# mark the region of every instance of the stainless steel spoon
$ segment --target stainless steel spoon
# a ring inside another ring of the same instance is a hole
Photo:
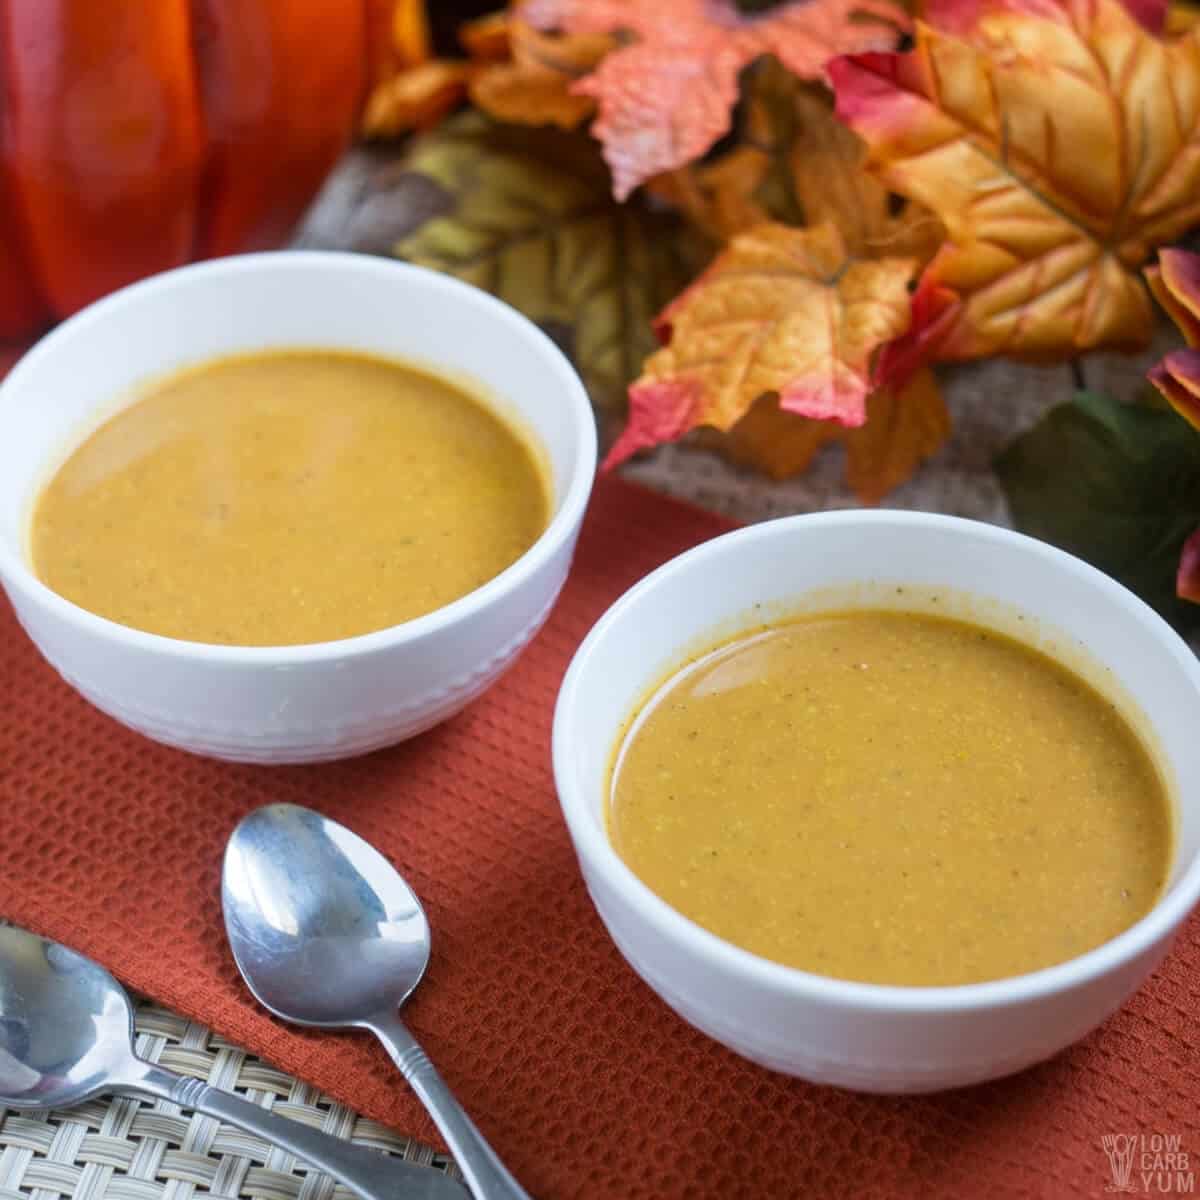
[[[350,830],[314,811],[297,806],[276,803],[251,812],[232,833],[224,859],[223,900],[227,932],[237,964],[253,995],[280,1018],[313,1027],[368,1029],[378,1037],[437,1124],[477,1200],[530,1200],[479,1132],[397,1014],[422,977],[430,954],[430,928],[417,896],[383,856]]]
[[[133,1010],[126,992],[106,970],[87,958],[59,944],[11,926],[0,926],[0,1107],[35,1109],[70,1107],[102,1093],[154,1096],[200,1111],[262,1137],[337,1178],[367,1200],[466,1200],[466,1189],[446,1175],[389,1157],[273,1114],[255,1104],[137,1057],[133,1047]]]

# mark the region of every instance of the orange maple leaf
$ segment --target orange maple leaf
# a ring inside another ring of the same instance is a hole
[[[829,421],[804,420],[782,411],[773,397],[765,395],[726,433],[705,438],[703,443],[737,463],[752,466],[778,481],[806,471],[817,451],[829,443],[841,443],[846,451],[846,480],[862,504],[877,505],[890,490],[909,479],[918,466],[941,447],[950,430],[949,413],[931,369],[926,368],[913,375],[901,390],[885,388],[874,391],[867,401],[867,422],[851,429]]]
[[[504,62],[511,56],[511,32],[512,18],[508,10],[499,10],[463,23],[458,29],[458,39],[471,60],[479,62]]]
[[[410,130],[429,129],[437,124],[464,100],[473,68],[469,63],[443,59],[434,59],[403,69],[373,89],[365,106],[361,126],[363,135],[372,138],[393,137]]]
[[[744,90],[744,103],[734,148],[708,160],[693,163],[649,180],[647,189],[685,214],[690,222],[721,242],[767,219],[811,226],[827,221],[839,226],[849,253],[855,256],[915,256],[924,267],[946,236],[940,221],[922,206],[892,194],[865,166],[866,144],[834,116],[826,88],[816,84],[802,84],[776,63],[759,63]]]
[[[869,142],[873,168],[888,186],[927,205],[943,219],[949,238],[925,272],[921,289],[953,300],[937,312],[937,327],[912,333],[926,338],[926,358],[969,359],[998,354],[1035,359],[1062,357],[1100,346],[1133,349],[1147,344],[1154,316],[1138,270],[1155,246],[1178,236],[1200,219],[1200,32],[1165,41],[1149,33],[1118,0],[940,0],[927,8],[928,22],[918,22],[915,49],[909,53],[856,55],[829,64],[840,115]],[[1138,12],[1153,25],[1156,7],[1145,3]]]
[[[723,242],[754,225],[769,219],[769,214],[756,195],[768,171],[769,161],[765,151],[750,145],[739,145],[713,163],[692,163],[648,180],[648,191],[681,212],[693,225],[718,242]]]
[[[919,465],[939,449],[950,433],[950,415],[933,371],[927,367],[915,373],[901,388],[880,388],[868,399],[868,418],[864,426],[841,432],[847,455],[846,474],[848,483],[863,503],[876,505],[890,490],[909,479]]]
[[[575,83],[574,92],[594,98],[600,112],[592,130],[602,142],[618,200],[652,176],[673,170],[703,155],[730,127],[730,113],[738,97],[738,72],[762,54],[774,54],[790,71],[804,78],[820,78],[827,62],[837,54],[891,47],[911,23],[905,11],[891,0],[799,0],[760,15],[741,15],[729,0],[526,0],[524,18],[537,27],[579,34],[621,31],[635,39],[606,55],[594,72]]]
[[[922,268],[932,259],[946,237],[943,225],[925,206],[910,200],[895,206],[896,197],[866,168],[867,148],[864,142],[835,116],[825,96],[810,87],[798,89],[793,98],[794,123],[786,153],[792,190],[808,225],[829,221],[839,226],[849,254],[859,257],[914,257]]]
[[[498,61],[478,72],[469,83],[472,103],[498,120],[533,125],[551,124],[566,129],[573,129],[594,114],[595,106],[591,98],[573,91],[571,84],[595,68],[616,43],[609,34],[596,32],[556,35],[534,28],[524,17],[524,5],[517,4],[506,22],[510,61]],[[475,58],[472,37],[464,30],[464,43]]]
[[[904,258],[924,267],[945,235],[937,218],[915,202],[901,202],[862,167],[866,145],[834,116],[822,88],[800,83],[777,64],[765,60],[753,69],[739,119],[739,146],[710,162],[693,164],[650,181],[652,192],[682,208],[693,222],[724,239],[766,219],[765,209],[790,224],[837,226],[846,259]],[[920,463],[939,448],[949,431],[949,416],[932,372],[906,370],[893,387],[878,388],[865,399],[866,423],[849,427],[835,420],[812,419],[781,407],[777,392],[763,393],[725,432],[701,427],[695,441],[733,460],[780,479],[803,472],[821,447],[832,442],[845,447],[847,481],[863,503],[876,504],[888,490],[907,479]],[[699,399],[692,387],[647,387],[639,431],[646,440],[677,436],[681,422],[686,430]],[[667,337],[690,292],[660,315],[658,328]],[[896,340],[885,344],[877,360],[881,366]]]
[[[736,237],[705,272],[662,315],[660,321],[669,343],[646,360],[642,375],[629,389],[629,422],[605,462],[610,468],[640,449],[675,438],[700,425],[728,431],[764,393],[775,393],[782,411],[846,426],[861,426],[867,418],[866,400],[871,390],[871,360],[877,348],[904,331],[909,319],[908,284],[917,267],[914,258],[856,259],[847,255],[841,232],[832,223],[805,230],[768,221]]]
[[[391,137],[413,129],[427,129],[436,124],[465,98],[473,66],[466,62],[434,58],[425,0],[394,0],[389,12],[387,50],[382,52],[377,49],[373,85],[366,99],[360,124],[361,133],[367,137]],[[383,25],[383,14],[388,11],[388,0],[371,0],[368,7],[373,37],[377,36]]]
[[[1156,26],[1151,17],[1151,22],[1142,21],[1150,30],[1157,33],[1165,32],[1172,35],[1184,33],[1200,24],[1200,11],[1191,0],[1177,0],[1169,4],[1157,0],[1157,7],[1165,9],[1160,24]],[[1149,0],[1154,4],[1156,0]]]

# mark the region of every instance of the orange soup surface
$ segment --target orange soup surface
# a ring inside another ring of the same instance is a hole
[[[807,617],[747,634],[702,656],[667,682],[636,717],[616,756],[610,791],[609,832],[618,854],[655,893],[704,928],[763,957],[815,973],[858,981],[907,985],[954,985],[1012,976],[1070,959],[1111,939],[1147,913],[1163,889],[1172,856],[1172,811],[1164,783],[1150,755],[1126,719],[1083,680],[1036,650],[973,624],[915,612],[851,611]]]
[[[414,366],[359,354],[299,349],[223,359],[168,378],[96,430],[61,466],[39,499],[32,520],[31,555],[34,572],[52,589],[88,610],[137,629],[199,642],[253,645],[312,643],[364,634],[421,616],[467,594],[511,565],[541,534],[549,520],[549,492],[533,451],[518,432],[467,390]]]

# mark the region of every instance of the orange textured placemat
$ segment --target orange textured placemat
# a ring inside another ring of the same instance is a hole
[[[272,1022],[243,991],[225,947],[217,896],[224,839],[251,807],[279,799],[316,807],[353,827],[392,858],[425,900],[435,934],[432,967],[406,1013],[416,1034],[502,1155],[536,1198],[629,1198],[845,1196],[1100,1196],[1113,1181],[1100,1139],[1107,1132],[1178,1136],[1177,1152],[1200,1159],[1200,1044],[1192,983],[1200,960],[1200,925],[1192,921],[1173,954],[1142,993],[1086,1042],[1040,1068],[997,1084],[922,1099],[865,1097],[812,1086],[749,1065],[684,1024],[625,966],[589,904],[557,806],[548,756],[556,687],[575,648],[594,620],[626,588],[664,559],[728,527],[714,517],[612,480],[598,486],[569,585],[546,629],[501,683],[458,718],[402,746],[339,764],[298,768],[233,767],[153,745],[91,709],[47,668],[0,604],[0,914],[71,944],[106,964],[130,985],[405,1133],[436,1142],[433,1129],[382,1051],[366,1036],[307,1033]],[[1187,1175],[1149,1179],[1184,1191]]]

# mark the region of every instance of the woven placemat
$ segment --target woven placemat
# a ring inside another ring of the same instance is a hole
[[[189,1200],[193,1195],[260,1200],[350,1200],[355,1194],[308,1164],[251,1134],[162,1100],[148,1101],[102,1096],[70,1110],[24,1112],[0,1108],[0,1200],[56,1200]],[[136,1008],[137,1052],[141,1057],[257,1103],[283,1117],[461,1179],[459,1170],[446,1156],[358,1115],[314,1088],[262,1062],[205,1029],[146,1001]]]

